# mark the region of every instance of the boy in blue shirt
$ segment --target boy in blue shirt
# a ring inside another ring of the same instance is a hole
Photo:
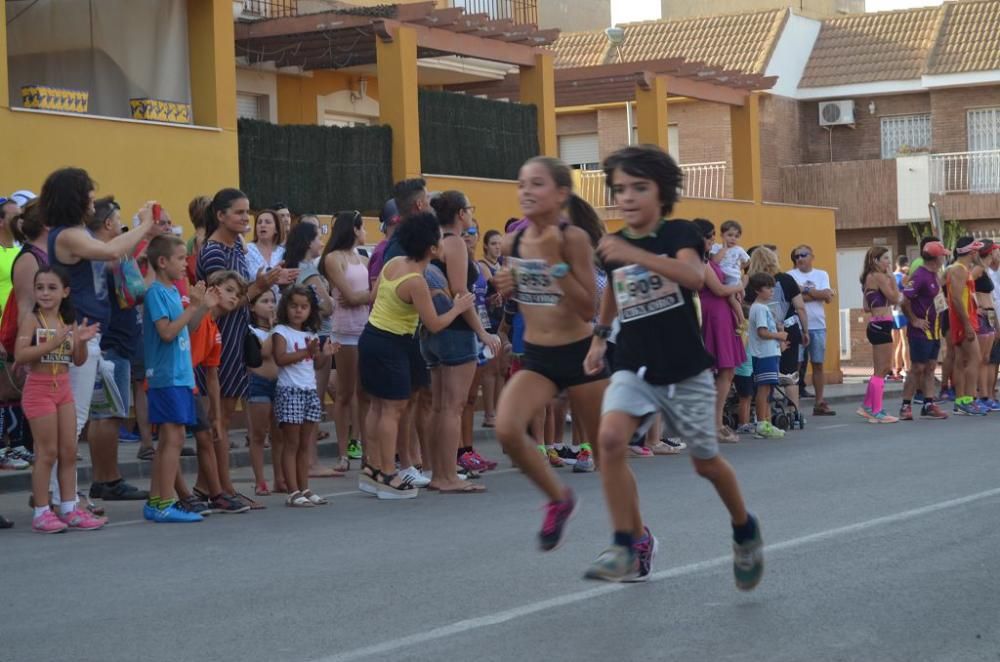
[[[755,398],[757,421],[754,438],[784,438],[784,431],[776,427],[770,422],[771,418],[769,400],[773,387],[779,384],[778,374],[781,351],[781,343],[787,339],[787,333],[783,331],[779,333],[774,315],[769,306],[772,298],[775,285],[775,279],[767,273],[759,272],[752,275],[748,285],[757,296],[750,310],[748,344],[747,348],[752,360],[754,383],[756,387],[756,394]]]
[[[159,425],[159,442],[153,461],[150,497],[144,508],[145,519],[157,522],[194,522],[204,519],[200,514],[187,512],[178,507],[174,487],[186,426],[193,426],[197,420],[193,390],[195,386],[188,325],[197,324],[207,311],[218,303],[216,293],[207,293],[202,282],[189,290],[191,305],[185,310],[174,282],[185,276],[186,250],[183,241],[174,235],[159,235],[152,240],[147,248],[147,257],[156,277],[144,296],[143,333],[150,423]]]

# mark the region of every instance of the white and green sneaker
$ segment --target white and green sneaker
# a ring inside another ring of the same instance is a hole
[[[735,580],[737,588],[742,591],[751,591],[760,583],[764,569],[763,544],[759,522],[754,516],[749,515],[754,524],[754,536],[749,540],[739,543],[733,542],[734,558],[733,567]]]
[[[350,439],[348,445],[347,444],[346,455],[349,459],[362,459],[363,453],[362,444],[360,440]]]
[[[757,423],[756,429],[753,434],[754,438],[765,439],[779,439],[785,437],[785,431],[778,428],[768,421],[762,421]]]
[[[640,569],[638,556],[630,548],[619,545],[612,545],[597,557],[585,573],[584,578],[614,582],[627,582],[634,581],[639,577]]]

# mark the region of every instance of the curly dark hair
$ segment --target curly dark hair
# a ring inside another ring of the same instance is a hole
[[[321,324],[317,298],[313,292],[309,287],[302,285],[292,285],[284,291],[278,304],[277,315],[277,322],[280,324],[289,325],[288,309],[291,302],[292,297],[297,295],[303,297],[309,302],[310,308],[310,312],[306,320],[302,325],[302,330],[318,334]]]
[[[441,238],[441,229],[438,219],[433,213],[423,212],[411,216],[401,223],[397,230],[395,236],[403,249],[405,256],[415,261],[423,260],[431,249],[439,243]]]
[[[39,197],[39,205],[43,220],[48,227],[75,227],[85,223],[90,213],[91,203],[90,194],[96,189],[96,185],[85,170],[78,168],[64,168],[55,171],[48,176],[43,185]]]

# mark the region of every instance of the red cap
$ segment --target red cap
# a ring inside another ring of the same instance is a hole
[[[951,255],[951,251],[943,245],[945,244],[938,241],[926,243],[922,250],[923,254],[931,258],[943,257]]]

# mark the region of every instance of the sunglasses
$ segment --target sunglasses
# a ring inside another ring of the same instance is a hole
[[[473,237],[478,235],[478,229],[475,227],[470,227],[462,232],[462,236],[468,236]]]
[[[795,259],[804,259],[810,257],[810,253],[800,253],[795,255]]]

